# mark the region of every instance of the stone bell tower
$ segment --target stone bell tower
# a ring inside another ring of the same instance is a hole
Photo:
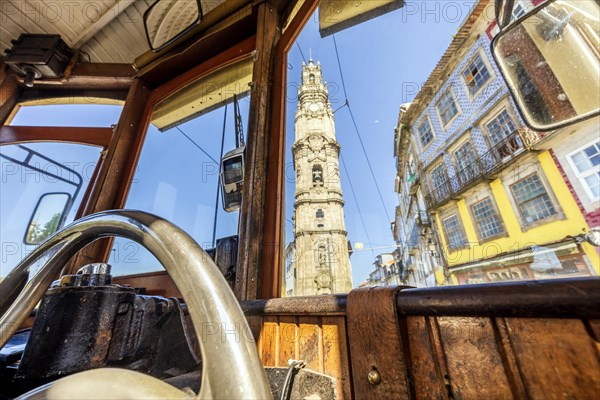
[[[302,72],[302,82],[298,92],[298,104],[295,119],[295,141],[292,148],[294,167],[296,174],[296,187],[294,209],[294,263],[295,274],[293,296],[301,296],[349,292],[352,288],[351,269],[348,243],[343,210],[344,203],[340,180],[339,165],[340,146],[336,141],[333,111],[329,102],[327,85],[323,82],[320,63],[315,64],[311,59],[307,65],[303,63]]]

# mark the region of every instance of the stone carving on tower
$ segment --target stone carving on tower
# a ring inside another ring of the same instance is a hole
[[[295,141],[292,148],[294,167],[296,174],[296,187],[294,209],[294,258],[292,267],[295,271],[293,290],[293,296],[302,296],[335,293],[348,293],[352,288],[350,256],[343,210],[344,204],[339,171],[339,158],[340,146],[336,140],[333,112],[329,101],[327,85],[323,82],[320,63],[315,64],[311,59],[307,65],[303,63],[302,70],[302,82],[298,92],[298,104],[295,119]]]

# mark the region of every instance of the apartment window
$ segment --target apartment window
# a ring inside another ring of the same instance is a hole
[[[458,113],[458,108],[455,101],[453,96],[451,90],[447,90],[440,100],[437,105],[437,109],[443,124],[445,127]]]
[[[477,203],[472,206],[473,215],[476,222],[481,239],[486,239],[503,233],[504,231],[500,218],[490,197]]]
[[[518,3],[516,3],[513,10],[512,15],[513,20],[517,19],[526,14],[527,10],[524,7],[524,6]]]
[[[557,212],[539,176],[535,173],[512,185],[511,188],[517,206],[525,223],[527,224],[555,215]]]
[[[485,83],[489,81],[491,77],[490,73],[482,57],[478,54],[475,58],[463,72],[463,77],[469,89],[470,94],[473,95],[477,93],[485,84]]]
[[[587,193],[591,200],[595,200],[600,199],[600,141],[587,146],[581,150],[574,153],[569,156],[570,161],[574,168],[576,175],[583,185]]]
[[[449,194],[448,182],[447,182],[445,173],[444,168],[444,164],[442,163],[432,170],[432,182],[434,189],[435,195],[438,201],[441,200]]]
[[[462,183],[466,184],[472,181],[477,175],[479,171],[477,166],[475,154],[472,147],[470,142],[467,142],[460,147],[454,154],[458,167],[458,174]]]
[[[430,122],[428,118],[424,118],[426,119],[419,125],[417,129],[419,138],[422,146],[424,148],[432,141],[434,137]]]
[[[498,143],[516,131],[516,127],[511,118],[507,110],[504,109],[495,117],[489,122],[486,125],[487,130],[492,143],[494,144]]]
[[[443,220],[443,224],[445,233],[447,240],[448,246],[450,249],[454,249],[462,247],[466,245],[466,238],[462,228],[461,224],[457,215],[453,215]]]

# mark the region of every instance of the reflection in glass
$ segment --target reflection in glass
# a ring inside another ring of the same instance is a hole
[[[59,229],[62,218],[69,203],[71,198],[68,193],[51,193],[43,195],[40,200],[31,219],[29,226],[26,233],[25,240],[25,244],[39,244],[45,240]]]
[[[156,51],[162,49],[188,31],[194,25],[200,21],[201,17],[200,5],[198,0],[158,0],[144,13],[144,21],[146,32],[150,47]]]
[[[514,95],[528,121],[535,129],[550,129],[579,117],[592,115],[600,110],[600,9],[596,1],[586,0],[574,2],[557,1],[547,5],[518,24],[514,25],[500,35],[494,44],[495,55]]]

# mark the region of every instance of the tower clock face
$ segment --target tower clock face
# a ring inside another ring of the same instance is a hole
[[[321,106],[317,103],[310,103],[308,107],[310,112],[315,112],[319,111],[320,107]]]

